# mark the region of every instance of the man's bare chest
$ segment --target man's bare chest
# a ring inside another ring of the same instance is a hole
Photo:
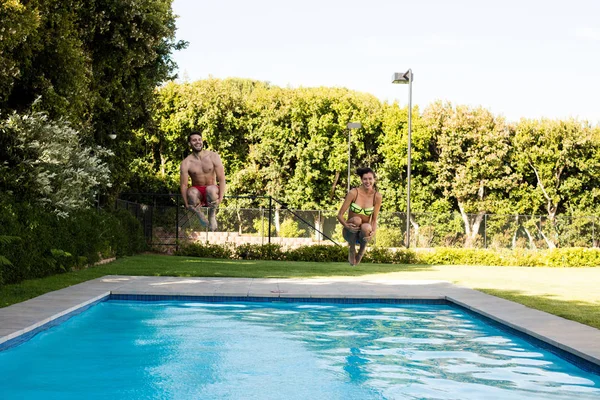
[[[200,160],[195,159],[191,159],[188,165],[188,170],[189,174],[193,175],[200,174],[211,174],[214,170],[214,164],[208,155]]]

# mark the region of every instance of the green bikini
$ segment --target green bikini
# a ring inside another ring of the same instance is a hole
[[[359,205],[355,203],[358,197],[358,188],[357,190],[357,194],[355,199],[354,200],[350,205],[349,210],[357,214],[361,215],[370,216],[373,214],[374,210],[374,206],[367,208],[363,208],[359,206]],[[375,197],[377,192],[375,192],[373,200],[373,203],[375,203]]]

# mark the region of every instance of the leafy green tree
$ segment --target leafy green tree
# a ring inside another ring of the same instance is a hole
[[[3,189],[12,194],[17,201],[36,203],[46,207],[57,215],[65,217],[71,212],[88,207],[93,203],[95,194],[100,190],[110,185],[110,171],[102,159],[111,153],[100,146],[86,146],[81,143],[79,133],[63,120],[51,121],[47,115],[42,113],[33,113],[25,116],[15,114],[0,122],[0,144],[7,144],[3,155],[4,163],[0,167],[0,183]]]
[[[474,246],[485,214],[496,212],[501,204],[506,202],[506,194],[514,184],[513,172],[508,162],[510,147],[510,133],[503,119],[494,116],[487,109],[462,106],[453,107],[450,103],[439,102],[432,105],[423,114],[434,135],[435,151],[439,155],[434,170],[439,185],[443,190],[444,195],[455,200],[464,222],[466,240],[464,244],[468,247]]]
[[[118,150],[119,157],[107,158],[113,177],[113,191],[117,192],[125,186],[132,174],[129,164],[139,149],[134,132],[142,128],[152,129],[151,110],[156,86],[172,77],[175,66],[170,57],[172,52],[186,46],[185,42],[175,40],[175,17],[171,8],[172,0],[4,0],[0,9],[2,24],[0,47],[0,113],[8,114],[13,111],[25,113],[32,108],[36,111],[45,111],[52,120],[67,119],[87,143]],[[117,134],[117,141],[110,141],[109,135]]]
[[[0,19],[1,23],[0,32],[0,104],[5,104],[8,96],[11,92],[16,79],[20,76],[21,72],[19,61],[18,52],[20,48],[27,40],[30,34],[37,29],[40,23],[40,18],[39,11],[33,8],[27,7],[19,0],[0,0]]]
[[[594,206],[600,197],[597,186],[600,169],[600,161],[598,157],[598,133],[587,124],[573,119],[565,121],[555,120],[531,120],[523,119],[517,124],[512,144],[515,150],[514,165],[537,198],[533,203],[541,206],[538,210],[547,216],[548,222],[544,227],[538,226],[539,232],[550,249],[560,244],[557,215],[561,213],[573,214],[597,211]]]

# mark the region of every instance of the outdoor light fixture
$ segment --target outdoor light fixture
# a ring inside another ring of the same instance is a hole
[[[350,189],[350,176],[351,152],[350,154],[351,146],[350,148],[351,142],[350,143],[351,135],[351,130],[356,129],[362,128],[362,124],[358,122],[351,122],[347,124],[348,134],[348,171],[347,190],[349,193]]]
[[[115,133],[112,133],[108,135],[110,139],[115,140],[117,136]]]
[[[411,178],[411,142],[412,120],[412,90],[413,74],[411,68],[409,70],[403,73],[394,72],[392,79],[392,84],[408,84],[409,86],[408,120],[408,139],[407,162],[407,199],[406,222],[406,248],[409,248],[410,244],[410,200]]]

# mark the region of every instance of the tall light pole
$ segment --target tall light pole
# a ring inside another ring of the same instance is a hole
[[[408,120],[408,139],[407,162],[407,200],[406,223],[406,248],[409,248],[410,244],[410,200],[411,178],[411,142],[412,120],[412,90],[413,74],[411,68],[409,70],[403,73],[394,73],[393,76],[392,83],[397,84],[408,84],[409,86]]]
[[[354,129],[358,129],[362,127],[362,124],[358,122],[351,122],[347,124],[348,136],[348,171],[347,190],[349,193],[350,189],[350,179],[351,171],[350,173],[351,165],[351,140],[350,142],[351,136],[351,130]]]

